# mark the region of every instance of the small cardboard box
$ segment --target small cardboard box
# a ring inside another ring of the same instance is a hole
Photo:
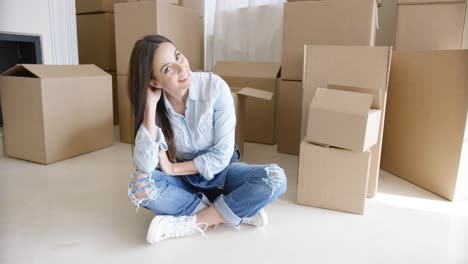
[[[360,214],[364,213],[370,163],[370,152],[358,152],[330,147],[325,147],[302,141],[300,149],[298,176],[298,187],[297,200],[298,204],[354,213]]]
[[[6,156],[47,164],[110,146],[114,140],[112,106],[112,89],[111,76],[94,65],[35,65],[19,64],[4,72],[0,78],[4,123],[5,146]]]
[[[97,13],[95,14],[87,14],[77,15],[77,31],[79,55],[79,60],[81,64],[94,64],[106,71],[116,71],[115,31],[114,30],[114,14],[110,13]]]
[[[455,49],[459,49],[463,47],[463,34],[465,25],[467,5],[464,0],[398,0],[395,45],[395,50],[400,51],[446,50]]]
[[[114,12],[114,0],[76,0],[75,3],[76,10],[76,14],[94,13],[103,12]]]
[[[266,144],[276,144],[276,100],[278,77],[280,68],[280,64],[272,63],[244,62],[223,61],[219,61],[213,68],[213,72],[223,78],[230,87],[249,87],[273,93],[273,99],[269,101],[253,98],[246,100],[245,141]]]
[[[278,119],[277,124],[277,151],[280,153],[299,155],[300,144],[301,122],[302,100],[302,81],[289,81],[281,80],[279,85],[278,104],[278,110],[277,115]]]
[[[368,197],[374,197],[377,190],[378,179],[380,171],[380,160],[384,121],[387,90],[390,69],[392,49],[391,47],[337,46],[306,46],[305,53],[302,114],[301,131],[301,139],[306,135],[308,115],[308,108],[315,92],[318,87],[327,87],[328,84],[334,84],[380,90],[379,101],[380,105],[374,108],[382,110],[382,116],[380,122],[379,136],[378,143],[371,148],[371,165],[369,177],[368,192]]]
[[[235,102],[236,114],[236,132],[235,141],[242,155],[244,151],[245,133],[246,107],[246,103],[248,98],[256,98],[262,100],[266,100],[268,101],[272,99],[273,93],[251,88],[247,87],[243,88],[231,87],[232,94]]]
[[[312,101],[309,108],[308,126],[305,140],[312,143],[317,143],[350,150],[362,152],[369,149],[377,143],[379,131],[381,110],[371,109],[371,105],[373,100],[373,95],[369,94],[326,89],[322,88],[318,88]]]
[[[117,75],[117,79],[118,109],[119,120],[120,142],[123,143],[131,144],[134,142],[133,131],[133,119],[131,111],[130,101],[128,97],[127,89],[128,85],[128,75]]]
[[[283,80],[302,80],[304,56],[304,45],[350,45],[373,46],[375,41],[377,18],[377,10],[375,0],[364,0],[360,1],[312,1],[292,2],[284,4],[283,48],[282,49],[282,69],[281,76]]]
[[[128,71],[130,56],[135,43],[138,40],[149,34],[159,34],[169,38],[174,44],[184,55],[189,61],[192,70],[199,70],[203,69],[202,47],[203,43],[203,28],[198,15],[195,11],[180,6],[157,1],[138,1],[140,2],[122,3],[115,4],[115,30],[116,52],[117,75],[127,75]]]
[[[444,51],[395,52],[392,60],[382,157],[382,168],[406,180],[452,201],[468,199],[468,50],[451,50]]]

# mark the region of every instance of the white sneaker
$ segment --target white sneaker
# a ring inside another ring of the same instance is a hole
[[[265,210],[263,209],[262,209],[259,211],[254,215],[250,217],[246,218],[245,217],[242,221],[243,224],[249,224],[258,227],[264,226],[268,224],[268,216]]]
[[[147,238],[147,243],[154,244],[168,238],[185,236],[193,234],[199,232],[205,235],[204,232],[208,226],[204,223],[205,227],[203,229],[198,226],[204,224],[196,224],[196,216],[184,216],[176,217],[168,215],[158,215],[153,218],[148,229]]]

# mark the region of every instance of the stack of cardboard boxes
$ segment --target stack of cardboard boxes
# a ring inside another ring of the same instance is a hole
[[[124,143],[133,143],[133,122],[131,113],[130,104],[127,94],[128,69],[130,56],[135,42],[146,35],[153,34],[159,34],[168,37],[174,44],[185,56],[189,60],[192,70],[203,70],[203,21],[196,11],[165,1],[143,1],[115,4],[115,31],[116,53],[118,94],[118,103],[120,127],[120,141]]]
[[[281,79],[279,91],[278,140],[278,152],[298,155],[300,142],[302,138],[300,132],[301,125],[302,83],[304,56],[304,45],[350,45],[373,46],[375,41],[377,18],[377,4],[375,0],[348,1],[329,0],[325,1],[297,1],[285,3],[284,8],[283,43]]]
[[[115,47],[114,14],[114,2],[124,2],[124,0],[76,0],[76,15],[79,61],[80,64],[94,64],[109,73],[112,77],[113,91],[112,95],[113,101],[113,108],[114,124],[118,124],[117,95],[116,70]]]
[[[302,104],[302,132],[303,138],[299,160],[298,191],[298,203],[357,213],[363,213],[365,197],[373,197],[376,193],[379,169],[389,69],[392,50],[388,47],[340,46],[306,46],[305,51],[303,99]],[[319,89],[325,87],[334,90]],[[321,146],[310,142],[320,143]]]

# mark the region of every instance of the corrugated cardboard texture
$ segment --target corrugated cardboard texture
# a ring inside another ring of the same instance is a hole
[[[306,46],[303,92],[302,116],[301,129],[301,139],[305,135],[305,131],[307,126],[308,108],[317,87],[325,87],[329,84],[335,84],[360,87],[373,89],[377,89],[382,91],[381,97],[382,107],[379,108],[382,112],[378,143],[371,148],[371,165],[369,177],[368,193],[368,197],[374,197],[376,193],[377,189],[378,178],[380,170],[380,159],[385,109],[386,95],[391,57],[392,49],[388,47],[370,47],[348,46]]]
[[[267,144],[276,144],[276,111],[277,77],[279,70],[279,65],[274,63],[233,62],[219,62],[213,67],[213,72],[223,78],[230,87],[250,87],[264,91],[273,93],[273,97],[271,101],[266,101],[255,98],[248,98],[245,103],[246,107],[245,128],[244,132],[246,141],[251,142]]]
[[[114,15],[110,13],[100,13],[98,14],[86,14],[77,16],[77,32],[78,38],[79,60],[81,64],[94,64],[106,71],[116,71],[115,46]]]
[[[120,142],[125,143],[132,144],[134,140],[133,135],[133,118],[131,118],[131,110],[130,101],[127,94],[128,80],[128,75],[118,75],[117,78],[118,102],[119,127],[120,135]]]
[[[279,100],[277,117],[278,115],[277,136],[277,150],[279,153],[283,153],[295,155],[299,155],[301,123],[302,99],[302,81],[287,81],[281,80],[280,84],[278,100]]]
[[[369,94],[318,88],[310,105],[307,134],[305,140],[312,143],[317,143],[350,150],[362,152],[368,149],[377,143],[378,138],[381,112],[380,110],[371,110],[371,106],[373,99],[373,95]]]
[[[113,123],[114,125],[118,125],[118,108],[117,81],[117,76],[116,72],[106,72],[112,76],[112,93],[113,111]]]
[[[45,164],[51,163],[112,145],[113,141],[111,76],[93,65],[17,65],[0,77],[4,119],[6,154],[9,156]]]
[[[142,1],[144,2],[125,3],[115,4],[115,11],[116,46],[117,66],[117,73],[120,75],[127,75],[131,52],[136,41],[149,34],[160,34],[168,37],[183,54],[188,58],[192,70],[198,70],[203,69],[203,60],[201,52],[202,48],[203,28],[201,27],[200,18],[196,12],[176,5],[151,1]]]
[[[363,0],[361,1],[312,1],[285,3],[284,8],[283,44],[282,61],[282,79],[287,80],[302,80],[304,57],[304,45],[350,45],[373,46],[375,42],[375,33],[376,15],[375,0]]]
[[[299,161],[297,202],[300,204],[335,210],[360,214],[364,214],[369,169],[370,163],[370,152],[357,152],[333,148],[324,147],[302,141],[301,145]]]
[[[462,47],[463,33],[465,21],[466,7],[466,3],[453,3],[449,4],[437,4],[415,5],[398,5],[397,26],[395,44],[395,50],[400,51],[447,50],[452,49],[459,49]]]
[[[460,51],[402,52],[395,52],[392,63],[388,100],[382,158],[382,168],[411,182],[450,200],[468,199],[467,179],[468,175],[466,168],[468,161],[466,153],[467,135],[468,89],[468,50]],[[462,156],[462,147],[465,151]]]

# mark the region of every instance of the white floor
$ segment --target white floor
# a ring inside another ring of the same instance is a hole
[[[288,175],[289,185],[287,193],[280,199],[267,207],[271,225],[261,228],[244,226],[238,231],[225,226],[207,230],[205,238],[200,234],[184,238],[166,240],[156,246],[145,244],[146,230],[153,213],[140,209],[137,214],[127,195],[127,179],[132,170],[130,145],[117,143],[111,147],[46,166],[15,159],[0,157],[0,263],[218,263],[438,263],[468,263],[468,202],[448,202],[437,196],[383,171],[379,183],[379,192],[375,198],[367,200],[366,214],[362,216],[296,205],[297,156],[277,154],[275,146],[247,144],[244,161],[251,163],[277,163],[284,168]]]

